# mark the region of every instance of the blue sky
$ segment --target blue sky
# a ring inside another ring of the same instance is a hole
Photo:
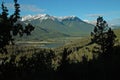
[[[72,15],[77,16],[83,20],[93,20],[97,18],[97,16],[102,16],[107,20],[111,20],[120,18],[120,0],[18,0],[21,5],[21,15],[24,16],[29,14],[33,15],[40,14],[47,14],[55,16],[68,16]],[[12,6],[13,2],[13,0],[4,0],[4,1],[9,8],[10,12],[12,12],[13,8]]]

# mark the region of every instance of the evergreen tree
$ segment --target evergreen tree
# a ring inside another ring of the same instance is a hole
[[[6,52],[7,54],[7,51],[5,47],[5,45],[7,45],[12,38],[10,34],[11,27],[9,23],[8,15],[8,11],[7,7],[4,6],[4,2],[3,1],[1,5],[2,9],[2,13],[0,15],[0,28],[1,26],[0,31],[0,52]]]
[[[29,24],[25,26],[24,34],[25,33],[28,35],[30,35],[32,30],[34,30],[33,24],[32,26],[29,22]]]
[[[19,10],[20,6],[17,1],[18,0],[14,0],[14,4],[15,10],[13,14],[9,17],[8,15],[8,11],[7,7],[4,6],[4,2],[3,1],[1,5],[2,11],[2,13],[0,15],[0,53],[7,53],[6,46],[7,44],[8,46],[11,42],[13,45],[13,39],[14,41],[13,36],[19,34],[21,36],[23,36],[23,33],[26,33],[28,36],[28,33],[25,32],[29,32],[29,34],[34,30],[34,27],[32,25],[28,27],[26,27],[28,28],[24,30],[23,26],[19,23],[20,15],[20,8]]]
[[[17,2],[17,0],[14,0],[14,4],[15,10],[14,15],[13,13],[10,17],[11,23],[15,23],[20,17],[20,8],[19,10],[20,6]]]
[[[110,27],[108,27],[108,25],[106,21],[102,19],[104,18],[99,16],[97,19],[97,22],[93,32],[91,33],[92,39],[91,38],[92,42],[93,42],[99,45],[101,46],[99,47],[101,47],[99,52],[102,53],[106,54],[107,53],[111,53],[112,49],[112,48],[114,45],[116,36]]]

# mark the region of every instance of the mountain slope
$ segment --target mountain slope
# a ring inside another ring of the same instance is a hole
[[[93,29],[94,26],[90,24],[83,21],[77,17],[75,16],[70,16],[60,17],[56,17],[45,14],[41,14],[33,16],[29,15],[22,18],[22,22],[26,23],[30,23],[35,26],[36,29],[33,31],[33,35],[31,36],[36,35],[33,37],[37,36],[35,37],[40,37],[40,38],[44,37],[48,38],[59,37],[70,36],[68,35],[73,36],[82,36],[90,34],[90,33]]]
[[[78,17],[78,20],[76,16],[76,19],[72,20],[63,20],[63,24],[67,26],[68,26],[70,33],[71,34],[74,36],[79,36],[86,35],[90,34],[90,33],[93,29],[93,25],[87,23],[79,19]]]

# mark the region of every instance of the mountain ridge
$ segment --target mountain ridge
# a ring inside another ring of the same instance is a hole
[[[22,17],[21,21],[25,24],[29,24],[28,23],[32,24],[36,29],[31,33],[33,34],[32,37],[36,37],[35,36],[37,37],[36,35],[40,35],[38,36],[39,38],[43,38],[43,36],[49,38],[53,37],[52,38],[56,37],[60,36],[58,37],[74,36],[85,36],[89,34],[90,34],[90,33],[93,29],[94,26],[91,24],[85,22],[76,16],[65,16],[61,17],[51,16],[47,14],[40,14],[36,15],[30,15]],[[42,37],[40,36],[42,34]]]
[[[35,15],[31,15],[23,16],[21,20],[21,21],[32,20],[30,19],[34,20],[32,19],[36,20],[34,19],[44,20],[49,19],[56,20],[60,21],[68,19],[70,20],[74,20],[75,19],[80,20],[77,16],[65,16],[59,17],[55,16],[51,16],[47,14],[39,14]],[[82,21],[83,20],[81,20],[81,21]]]

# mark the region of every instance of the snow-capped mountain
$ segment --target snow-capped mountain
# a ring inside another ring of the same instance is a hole
[[[39,19],[42,20],[50,18],[50,16],[46,14],[39,14],[37,15],[32,15],[34,16],[30,15],[29,15],[22,17],[22,21],[31,20]]]
[[[59,22],[60,21],[69,20],[74,20],[83,21],[76,16],[65,16],[63,17],[58,17]]]
[[[63,36],[84,36],[90,34],[90,33],[93,29],[95,27],[91,24],[85,22],[79,18],[75,16],[67,16],[61,17],[51,16],[47,14],[39,14],[37,15],[30,15],[22,17],[21,21],[26,24],[27,23],[31,23],[34,27],[35,25],[35,29],[32,34],[32,35],[34,38],[35,39],[41,38],[44,37],[56,37],[60,36],[58,37]]]
[[[29,21],[39,19],[39,20],[43,20],[50,19],[55,21],[55,20],[59,21],[68,20],[76,20],[74,19],[80,20],[78,17],[74,16],[67,16],[61,17],[51,16],[47,14],[40,14],[36,15],[29,15],[22,17],[22,21],[27,21],[28,20]]]

